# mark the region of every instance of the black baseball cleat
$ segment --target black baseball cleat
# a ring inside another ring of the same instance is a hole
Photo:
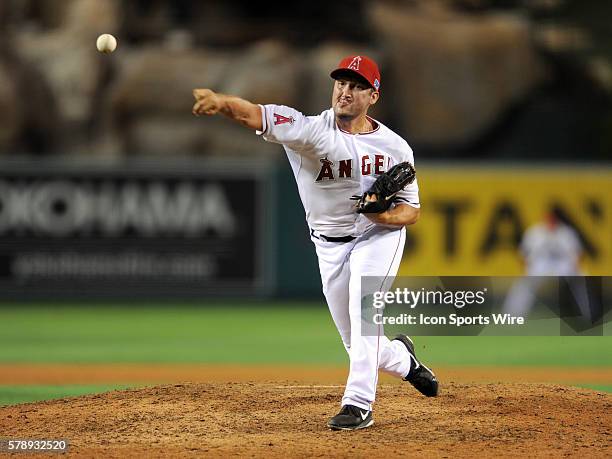
[[[413,358],[415,366],[412,366],[408,374],[403,380],[410,382],[419,392],[428,397],[435,397],[438,393],[438,382],[434,373],[417,359],[414,349],[414,345],[411,339],[405,335],[399,335],[393,340],[398,340],[404,344]]]
[[[333,430],[354,430],[366,428],[370,426],[374,423],[372,413],[372,411],[365,410],[352,405],[344,405],[338,414],[333,417],[328,421],[327,426]]]

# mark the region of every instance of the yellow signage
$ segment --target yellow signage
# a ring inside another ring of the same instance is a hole
[[[409,227],[406,247],[399,275],[409,276],[472,275],[507,276],[524,274],[518,247],[523,234],[528,227],[542,221],[547,211],[556,206],[561,208],[564,215],[580,236],[584,250],[582,269],[589,275],[612,275],[612,168],[545,168],[503,167],[489,168],[441,167],[418,167],[421,207],[421,217],[416,225]]]

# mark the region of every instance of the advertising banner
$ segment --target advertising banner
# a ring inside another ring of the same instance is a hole
[[[572,228],[581,244],[580,274],[605,276],[612,273],[612,170],[605,168],[537,166],[529,168],[522,166],[480,166],[434,167],[428,166],[417,167],[422,208],[419,223],[408,228],[408,239],[399,275],[446,276],[514,276],[526,274],[525,261],[519,250],[526,231],[534,225],[544,223],[547,215],[553,209],[557,209],[566,224]]]
[[[184,162],[134,162],[111,165],[58,162],[13,161],[0,164],[0,291],[3,298],[94,297],[193,297],[210,294],[252,294],[265,292],[270,286],[270,266],[266,265],[267,236],[271,231],[262,198],[271,192],[269,175],[264,166],[240,163]]]

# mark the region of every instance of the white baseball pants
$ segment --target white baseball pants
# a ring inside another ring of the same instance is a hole
[[[361,276],[379,276],[385,279],[379,290],[386,291],[390,288],[397,273],[403,252],[406,234],[405,228],[395,229],[379,226],[375,227],[353,241],[345,243],[329,242],[316,238],[316,232],[312,237],[318,257],[323,289],[331,314],[350,359],[350,369],[345,391],[342,401],[342,405],[350,404],[371,411],[375,396],[379,369],[398,377],[405,377],[410,370],[411,358],[405,346],[400,341],[390,341],[384,334],[382,326],[378,327],[378,336],[361,336],[361,315],[362,297],[373,294],[373,292],[362,292]]]

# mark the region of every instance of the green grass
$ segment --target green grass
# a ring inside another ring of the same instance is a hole
[[[602,392],[607,392],[612,393],[612,385],[600,384],[577,384],[577,386]]]
[[[283,307],[223,303],[209,306],[172,305],[151,307],[129,305],[93,306],[0,307],[0,362],[9,363],[225,363],[342,364],[347,358],[326,307],[291,302]],[[612,337],[507,337],[478,336],[474,337],[414,337],[419,354],[433,364],[454,365],[522,365],[589,366],[603,367],[612,366]]]
[[[95,394],[118,389],[123,389],[134,386],[126,385],[112,385],[32,385],[20,386],[0,385],[0,406],[62,398],[90,394]]]
[[[114,362],[175,363],[213,362],[220,363],[257,363],[268,362],[328,364],[344,361],[345,354],[326,309],[293,304],[286,307],[247,307],[229,303],[210,307],[185,306],[143,307],[125,305],[108,307],[28,307],[5,309],[0,308],[0,362],[68,362],[91,363]]]

